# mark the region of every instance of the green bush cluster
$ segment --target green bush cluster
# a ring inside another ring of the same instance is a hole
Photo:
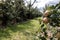
[[[4,24],[4,26],[10,23],[13,24],[18,23],[16,22],[21,22],[25,21],[29,19],[34,19],[32,18],[38,17],[42,15],[40,11],[36,8],[31,7],[29,11],[29,7],[25,6],[25,4],[23,0],[7,0],[5,1],[1,1],[0,6],[0,19],[3,26]]]
[[[46,12],[46,15],[43,14],[43,18],[42,18],[42,21],[45,21],[40,23],[41,26],[40,26],[39,31],[37,33],[38,40],[60,40],[60,36],[59,35],[60,35],[60,3],[57,4],[56,5],[50,5],[50,6],[48,6],[44,9],[44,11],[48,10],[48,12]],[[43,20],[44,16],[46,19]],[[46,20],[49,22],[45,23],[46,22]],[[49,21],[47,20],[48,17]],[[45,12],[44,13],[45,13]],[[47,16],[46,15],[47,15]]]

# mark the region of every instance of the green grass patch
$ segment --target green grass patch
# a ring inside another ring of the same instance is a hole
[[[37,21],[36,18],[35,19],[27,21],[23,23],[17,24],[13,26],[11,25],[4,29],[0,29],[0,40],[34,40],[33,34],[36,33],[37,29],[38,30],[40,26],[38,19]]]

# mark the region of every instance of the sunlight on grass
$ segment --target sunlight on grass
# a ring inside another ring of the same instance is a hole
[[[0,30],[0,40],[33,40],[32,32],[34,34],[39,28],[40,25],[38,20],[32,19],[34,20],[30,20],[20,24],[16,24],[18,25],[8,27],[4,30]]]

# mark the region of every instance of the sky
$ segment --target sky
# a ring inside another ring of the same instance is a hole
[[[54,5],[58,3],[60,0],[37,0],[37,2],[32,6],[34,7],[36,7],[40,8],[45,7],[46,4]],[[26,0],[28,3],[30,0]],[[31,0],[31,2],[35,1],[33,0]],[[27,5],[27,4],[26,3],[26,5]]]

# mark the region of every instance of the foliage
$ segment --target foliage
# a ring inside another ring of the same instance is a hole
[[[45,10],[49,10],[51,12],[47,13],[51,15],[45,16],[48,17],[50,20],[49,24],[52,26],[56,27],[57,25],[59,28],[60,24],[60,11],[59,13],[60,9],[60,7],[59,9],[60,5],[59,7],[60,3],[56,4],[54,7],[54,5],[48,6],[46,6]]]
[[[11,23],[12,24],[14,24],[18,22],[22,22],[28,20],[26,19],[31,19],[42,15],[40,11],[36,8],[30,7],[30,10],[28,9],[29,7],[25,6],[24,0],[4,0],[6,1],[1,1],[0,6],[0,15],[1,13],[0,17],[2,18],[0,18],[2,22],[1,24],[4,26]]]
[[[44,10],[43,18],[42,18],[43,20],[42,20],[43,22],[41,22],[41,26],[40,26],[40,29],[41,31],[38,32],[37,34],[38,34],[38,38],[42,40],[60,40],[60,36],[59,35],[60,35],[60,31],[59,30],[60,30],[60,6],[59,7],[60,3],[57,4],[54,6],[54,5],[51,5],[51,6],[46,6],[46,8]],[[47,9],[48,11],[46,11]],[[46,11],[46,12],[45,11]],[[49,19],[49,20],[48,20]]]

